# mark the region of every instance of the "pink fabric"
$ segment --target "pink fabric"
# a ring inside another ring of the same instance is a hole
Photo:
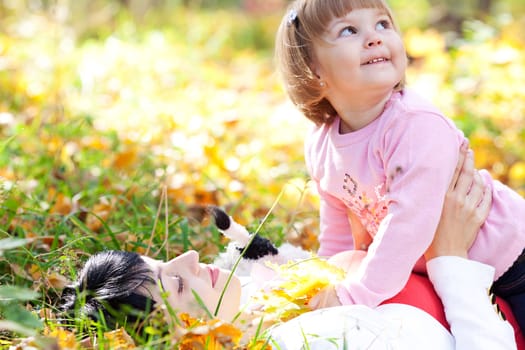
[[[423,253],[431,242],[439,219],[444,197],[456,165],[459,147],[465,138],[454,124],[429,103],[410,90],[406,90],[401,93],[394,93],[380,116],[362,129],[343,135],[339,134],[339,119],[330,125],[316,126],[305,142],[305,156],[307,167],[321,197],[320,209],[321,227],[319,256],[331,256],[338,252],[354,248],[348,214],[351,210],[373,238],[366,257],[356,276],[343,282],[337,289],[338,295],[343,304],[363,304],[373,307],[398,293],[406,283],[412,270],[424,271]],[[511,265],[525,246],[525,200],[499,182],[492,180],[486,171],[482,174],[493,190],[493,208],[470,252],[469,258],[494,266],[497,279]]]

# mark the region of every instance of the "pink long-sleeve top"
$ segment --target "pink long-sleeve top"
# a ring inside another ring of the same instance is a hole
[[[463,133],[435,107],[412,91],[406,89],[402,92],[393,93],[382,114],[368,125],[354,132],[339,134],[340,118],[331,124],[314,127],[305,144],[305,158],[307,167],[320,195],[320,241],[319,256],[330,256],[341,251],[354,249],[349,213],[353,214],[373,238],[366,258],[357,274],[350,276],[335,289],[342,304],[363,304],[373,307],[398,293],[406,283],[412,270],[424,271],[423,254],[430,244],[438,224],[445,195],[456,166],[460,146],[464,139]],[[493,193],[492,209],[469,253],[470,258],[495,267],[496,280],[510,267],[525,247],[525,200],[500,182],[492,179],[488,172],[482,170],[481,174]]]

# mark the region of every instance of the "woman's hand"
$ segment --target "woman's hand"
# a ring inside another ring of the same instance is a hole
[[[449,255],[467,257],[467,253],[490,211],[492,196],[491,189],[487,188],[478,172],[474,167],[473,154],[464,143],[461,148],[459,157],[455,172],[446,195],[440,221],[432,243],[425,254],[426,261],[438,256]]]

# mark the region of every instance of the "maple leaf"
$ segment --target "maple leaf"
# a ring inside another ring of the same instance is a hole
[[[331,264],[325,260],[314,256],[315,257],[298,262],[292,261],[286,264],[280,265],[268,263],[269,267],[275,270],[278,277],[272,281],[263,289],[254,295],[248,303],[264,314],[265,321],[269,319],[277,321],[285,321],[311,310],[308,304],[312,297],[318,293],[324,288],[330,285],[338,283],[344,279],[345,271]]]
[[[60,349],[65,350],[74,349],[78,349],[80,345],[76,340],[75,333],[59,327],[51,329],[47,327],[44,330],[44,335],[53,338],[55,338],[58,344]]]
[[[123,327],[118,329],[104,333],[104,338],[107,342],[107,346],[109,349],[120,350],[134,349],[136,348],[135,344],[133,340],[125,330]]]
[[[231,324],[215,318],[210,320],[192,318],[189,314],[183,313],[179,317],[183,325],[183,335],[180,340],[180,344],[179,349],[183,350],[198,349],[206,349],[211,350],[230,349],[238,345],[242,335],[242,333],[238,328]]]

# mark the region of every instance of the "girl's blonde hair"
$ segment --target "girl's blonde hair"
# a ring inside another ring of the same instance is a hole
[[[305,116],[317,124],[331,123],[337,114],[330,102],[324,98],[319,78],[310,68],[313,61],[313,43],[319,42],[329,23],[333,19],[342,17],[354,9],[371,8],[376,8],[386,11],[396,29],[399,33],[390,9],[384,0],[296,0],[290,5],[287,13],[282,20],[277,33],[275,51],[277,64],[287,92],[292,101]],[[404,85],[404,79],[395,86],[395,90],[401,90]]]

